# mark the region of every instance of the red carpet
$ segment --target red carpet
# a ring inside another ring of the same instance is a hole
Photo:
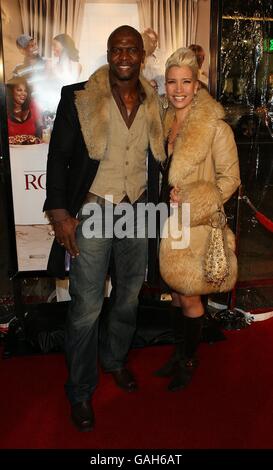
[[[79,433],[71,426],[69,418],[69,406],[64,395],[63,384],[66,378],[66,369],[63,355],[32,356],[16,357],[0,361],[1,386],[0,391],[0,414],[1,424],[0,449],[82,449],[171,449],[256,449],[273,448],[273,319],[253,324],[245,330],[226,332],[227,340],[210,345],[202,343],[199,350],[200,364],[189,388],[173,393],[166,390],[168,379],[160,379],[153,376],[153,371],[161,365],[169,355],[171,347],[165,346],[134,350],[130,354],[130,366],[138,378],[140,389],[137,393],[127,394],[115,387],[110,376],[101,373],[100,380],[94,399],[96,418],[96,429],[90,433]]]

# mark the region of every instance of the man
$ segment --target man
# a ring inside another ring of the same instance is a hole
[[[200,85],[206,88],[208,88],[208,76],[206,72],[204,71],[202,67],[205,59],[205,54],[204,50],[201,45],[195,44],[191,44],[191,45],[187,47],[190,49],[195,53],[199,69],[198,75],[198,79],[200,83]]]
[[[145,56],[141,35],[134,28],[125,25],[116,29],[109,37],[107,56],[109,66],[103,66],[92,75],[87,82],[64,87],[58,108],[49,149],[47,172],[47,197],[44,208],[54,228],[56,238],[53,245],[48,266],[51,274],[61,277],[64,273],[64,260],[65,248],[72,257],[70,272],[70,287],[71,303],[68,315],[66,331],[66,351],[69,374],[66,390],[71,406],[71,415],[74,425],[81,431],[90,431],[95,423],[90,399],[97,382],[98,321],[104,299],[104,286],[111,256],[114,261],[114,286],[111,298],[109,315],[100,327],[100,361],[105,371],[111,373],[117,385],[128,392],[138,387],[132,374],[126,367],[126,359],[135,330],[139,291],[144,280],[146,265],[146,239],[133,237],[118,238],[115,233],[109,238],[105,226],[113,215],[113,225],[120,219],[119,215],[110,214],[109,210],[118,208],[120,203],[129,202],[136,220],[137,203],[147,200],[156,203],[158,195],[158,162],[165,159],[158,101],[152,89],[144,79],[139,79],[140,68]],[[103,228],[102,236],[89,238],[85,231],[89,215],[84,215],[88,210],[88,202],[98,214],[95,224],[102,222]],[[149,185],[146,184],[146,160],[148,147],[152,150],[148,157],[148,169]],[[110,194],[114,204],[106,201]]]
[[[33,75],[36,75],[43,71],[45,67],[45,60],[39,55],[38,51],[38,47],[35,39],[28,35],[23,34],[16,38],[16,43],[17,47],[21,54],[24,55],[24,60],[22,64],[17,65],[13,71],[13,77],[23,77],[27,79],[33,78]]]
[[[164,67],[164,63],[160,49],[157,48],[158,42],[158,36],[156,32],[151,28],[146,28],[142,34],[144,45],[146,55],[143,70],[143,75],[151,84],[157,91],[161,95],[165,93],[165,84]]]

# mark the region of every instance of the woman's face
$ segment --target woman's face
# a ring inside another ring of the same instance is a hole
[[[196,93],[198,88],[198,81],[193,79],[193,76],[191,68],[187,66],[172,66],[167,73],[165,86],[166,90],[167,97],[170,103],[177,109],[185,110],[185,109],[189,108]]]
[[[14,86],[13,93],[14,102],[20,105],[23,105],[28,95],[27,89],[25,85],[23,84],[18,84]]]
[[[59,41],[55,40],[53,40],[52,45],[53,52],[56,57],[57,57],[61,56],[62,50],[63,52],[63,47],[61,43]]]

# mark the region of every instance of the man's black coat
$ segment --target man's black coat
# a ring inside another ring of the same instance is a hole
[[[99,98],[103,93],[102,89],[108,81],[108,70],[105,66],[90,77],[89,81],[63,87],[61,98],[57,111],[49,147],[47,167],[47,195],[43,210],[65,208],[72,216],[76,216],[95,177],[100,160],[88,155],[91,154],[88,143],[89,134],[88,124],[82,122],[79,113],[81,104],[76,102],[79,91],[83,93],[80,97],[84,102],[84,106],[88,105],[88,99],[92,104],[94,96],[95,107],[89,123],[100,119],[101,106],[107,106],[110,90],[103,96],[99,107]],[[157,104],[153,104],[155,97],[151,96],[150,87],[144,86],[146,95],[148,91],[148,102],[152,103],[151,113],[158,114],[154,120],[151,116],[150,132],[152,143],[157,153],[157,160],[163,160],[165,155],[159,139],[163,137],[158,119],[160,119]],[[51,250],[48,265],[48,273],[53,276],[60,277],[65,277],[65,250],[59,245],[55,238]],[[148,159],[148,202],[158,203],[159,177],[158,161],[156,161],[149,148]],[[157,242],[152,238],[149,242],[149,262],[150,268],[156,265]],[[150,269],[150,281],[154,276],[153,269]],[[94,88],[94,76],[97,80]],[[96,140],[96,134],[91,137]]]

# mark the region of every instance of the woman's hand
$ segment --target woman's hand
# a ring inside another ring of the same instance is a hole
[[[170,192],[170,199],[171,203],[180,203],[181,201],[180,193],[180,189],[178,187],[174,187]]]

